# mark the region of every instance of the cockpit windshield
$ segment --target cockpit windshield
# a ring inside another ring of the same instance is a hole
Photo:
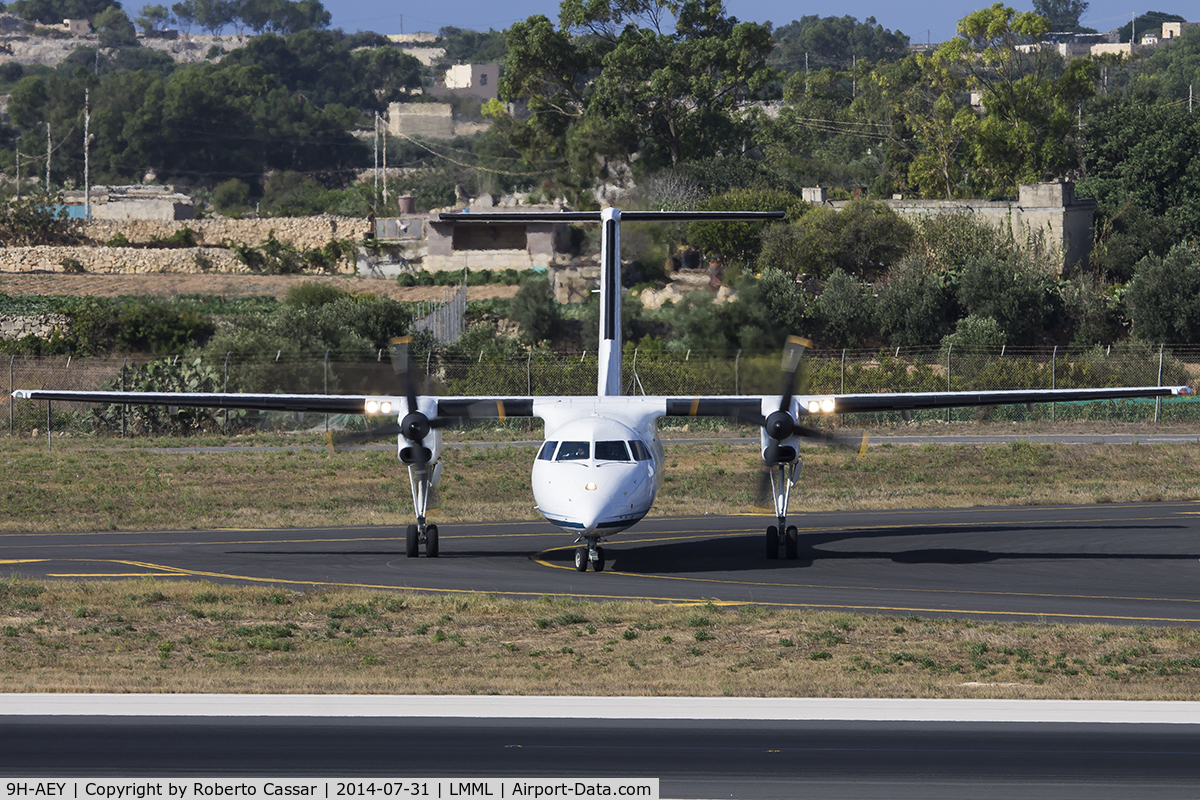
[[[584,441],[563,441],[559,447],[556,459],[558,461],[564,461],[587,460],[590,456],[590,442]]]
[[[624,441],[618,440],[596,441],[596,461],[627,461],[631,460]]]

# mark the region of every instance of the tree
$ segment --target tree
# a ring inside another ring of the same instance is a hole
[[[180,2],[174,3],[171,7],[172,16],[181,31],[185,34],[190,33],[192,26],[196,23],[195,12],[195,5],[194,0],[183,0]]]
[[[968,261],[961,277],[958,292],[958,301],[968,315],[995,320],[1007,343],[1014,345],[1034,345],[1042,333],[1051,310],[1049,277],[1034,264],[1016,255],[1006,260],[992,256],[981,256]]]
[[[554,338],[561,326],[561,315],[551,290],[548,278],[542,275],[524,282],[513,299],[510,310],[510,318],[520,326],[520,338],[525,343],[531,345]]]
[[[233,23],[235,12],[235,3],[231,0],[193,0],[195,21],[204,30],[208,31],[210,35],[216,35],[227,26]]]
[[[1131,98],[1116,103],[1094,115],[1088,126],[1085,150],[1089,171],[1078,187],[1078,194],[1095,198],[1100,211],[1112,218],[1128,203],[1136,205],[1152,216],[1167,217],[1183,236],[1200,236],[1200,115],[1189,114],[1185,106],[1167,102],[1146,102]]]
[[[161,32],[167,26],[170,16],[170,11],[164,5],[143,5],[140,16],[136,18],[135,22],[142,30],[144,36],[154,36]]]
[[[769,227],[776,227],[778,223],[759,222],[743,223],[719,222],[694,222],[689,226],[688,239],[691,244],[725,264],[749,265],[758,258],[764,232]],[[699,211],[785,211],[788,219],[798,219],[808,206],[793,194],[779,190],[746,188],[731,190],[701,203]],[[768,265],[790,272],[789,264],[772,263]]]
[[[876,285],[879,335],[891,345],[908,347],[926,346],[939,341],[949,332],[957,316],[957,306],[947,274],[929,271],[926,262],[920,258],[906,258],[889,270],[886,279]]]
[[[1034,11],[1049,21],[1050,30],[1047,35],[1052,40],[1056,41],[1073,40],[1073,34],[1085,32],[1092,33],[1093,29],[1083,27],[1080,23],[1080,18],[1087,10],[1089,6],[1088,0],[1033,0]]]
[[[56,25],[61,23],[64,18],[94,20],[95,16],[113,4],[112,0],[16,0],[7,6],[8,11],[31,21]],[[120,9],[120,3],[115,3],[116,7]]]
[[[111,5],[95,17],[92,24],[97,33],[100,45],[104,47],[137,46],[137,38],[135,29],[128,17],[117,5]]]
[[[771,64],[791,72],[803,72],[809,67],[817,69],[831,66],[841,70],[849,69],[855,57],[873,62],[900,60],[907,55],[909,37],[898,31],[887,30],[871,16],[861,23],[853,16],[823,17],[813,15],[802,17],[776,29],[773,35],[776,45],[769,60]]]
[[[1144,341],[1160,343],[1194,344],[1200,342],[1200,261],[1195,250],[1181,243],[1173,247],[1165,257],[1148,255],[1138,263],[1126,295],[1126,302],[1133,325],[1133,336]]]
[[[977,193],[1015,195],[1017,185],[1058,177],[1079,164],[1077,113],[1081,103],[1093,93],[1096,69],[1089,59],[1074,60],[1062,68],[1062,59],[1054,52],[1037,47],[1038,41],[1050,30],[1049,20],[1032,12],[1018,12],[1000,3],[965,16],[958,24],[958,37],[942,45],[934,55],[935,63],[955,69],[965,76],[966,88],[979,90],[986,113],[982,118],[956,116],[967,143],[966,159],[972,170],[970,178]]]
[[[849,202],[840,212],[824,207],[813,209],[783,231],[773,232],[759,262],[765,266],[770,258],[772,264],[794,275],[804,273],[823,278],[839,270],[851,275],[866,277],[883,272],[905,252],[912,237],[912,227],[882,203],[862,199]]]
[[[505,119],[504,132],[531,162],[559,162],[559,175],[580,185],[590,184],[598,154],[628,161],[634,152],[648,169],[725,152],[740,152],[747,128],[742,105],[766,90],[774,73],[765,63],[772,46],[768,27],[727,16],[719,0],[632,0],[608,3],[585,3],[580,0],[568,0],[562,4],[559,30],[543,15],[534,16],[511,27],[506,38],[508,53],[499,89],[503,98],[527,103],[531,115],[525,120]],[[673,15],[674,29],[665,27]]]
[[[815,315],[819,323],[819,336],[830,345],[837,347],[858,347],[867,344],[875,332],[875,300],[869,288],[841,270],[837,268],[826,281],[821,294],[815,304]]]

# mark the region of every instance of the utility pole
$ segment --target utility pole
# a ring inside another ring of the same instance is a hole
[[[90,221],[91,217],[90,190],[90,165],[89,161],[90,147],[90,136],[89,132],[90,118],[90,89],[85,88],[85,115],[84,138],[84,159],[85,163],[84,174],[85,210],[85,220]]]
[[[1193,110],[1193,84],[1189,84],[1189,104],[1188,102],[1189,110],[1189,114],[1192,114]]]
[[[808,51],[805,54],[805,73],[806,79],[805,86],[805,90],[806,96],[809,92],[809,64]]]
[[[16,152],[16,157],[15,161],[16,165],[16,199],[21,200],[21,188],[20,165],[20,155],[19,148]]]
[[[385,216],[389,213],[388,206],[387,164],[387,123],[384,119],[382,134],[381,133],[382,143],[382,179],[383,183],[382,192],[384,212]]]
[[[852,99],[856,99],[856,55],[852,55]]]
[[[379,113],[375,112],[374,163],[374,187],[373,204],[376,214],[378,213],[379,181]]]
[[[49,122],[46,122],[47,142],[46,182],[45,187],[46,194],[49,195],[50,189],[51,161],[51,155],[52,151],[51,144],[51,127]]]

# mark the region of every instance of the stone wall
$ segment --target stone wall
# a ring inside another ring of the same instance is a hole
[[[66,331],[70,326],[69,317],[59,314],[45,313],[36,315],[24,316],[0,316],[0,340],[18,340],[30,335],[43,339],[49,339],[55,329]]]
[[[0,248],[0,272],[65,272],[63,261],[69,258],[79,262],[84,272],[102,274],[198,273],[209,271],[217,273],[247,273],[251,270],[238,259],[232,250],[217,248],[154,249],[106,247],[33,246]],[[208,264],[203,263],[206,257]]]
[[[156,220],[94,220],[82,223],[84,235],[94,242],[101,243],[109,240],[119,232],[131,243],[148,243],[153,237],[166,238],[185,226],[194,231],[200,245],[221,245],[224,241],[242,245],[257,246],[267,241],[269,233],[273,230],[276,240],[288,242],[299,248],[315,248],[323,246],[333,239],[360,239],[369,229],[367,219],[322,215],[311,217],[256,219],[213,219],[178,221]]]
[[[429,271],[458,270],[465,268],[476,270],[486,269],[493,270],[513,269],[517,270],[546,269],[552,265],[552,257],[544,254],[531,254],[525,250],[467,250],[455,252],[449,255],[424,255],[419,268]]]

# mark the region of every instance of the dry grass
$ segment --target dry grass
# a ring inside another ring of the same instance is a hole
[[[965,697],[1193,700],[1200,689],[1200,633],[1193,630],[872,617],[745,606],[661,606],[628,602],[595,604],[564,598],[516,601],[480,596],[417,596],[322,588],[307,592],[155,580],[100,583],[36,582],[14,578],[0,582],[0,692],[163,692],[667,695],[686,696]]]
[[[59,440],[48,454],[42,441],[10,439],[2,457],[5,480],[0,488],[0,531],[277,527],[357,524],[406,525],[412,515],[407,475],[390,451],[327,452],[306,450],[180,454],[149,452],[143,447],[83,440]],[[1200,495],[1200,445],[1043,445],[1022,443],[994,446],[876,446],[864,458],[819,448],[807,451],[798,508],[824,510],[1082,503],[1197,499]],[[535,515],[528,477],[535,449],[517,445],[445,450],[438,520],[532,519]],[[665,479],[655,510],[656,515],[723,513],[745,510],[753,504],[760,466],[756,446],[733,443],[668,445]]]

